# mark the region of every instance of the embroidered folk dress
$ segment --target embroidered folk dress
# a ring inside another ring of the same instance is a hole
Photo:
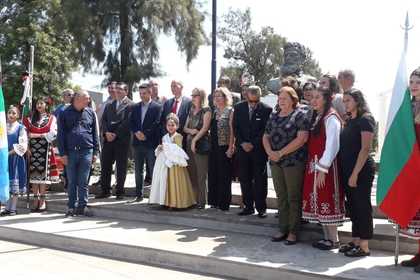
[[[341,126],[340,119],[337,113],[332,109],[323,119],[317,121],[322,121],[319,134],[315,135],[311,132],[308,142],[308,159],[305,172],[302,202],[302,218],[313,223],[319,223],[323,225],[342,225],[345,220],[344,201],[344,195],[342,186],[340,185],[340,181],[336,157],[339,150],[339,137]],[[325,172],[325,185],[322,187],[315,187],[315,180],[320,171]]]
[[[56,119],[53,115],[43,114],[36,123],[31,123],[31,118],[25,118],[23,122],[27,129],[28,133],[43,134],[45,137],[33,138],[29,137],[29,148],[31,156],[29,166],[29,183],[36,184],[51,184],[59,181],[58,173],[55,154],[53,150],[52,142],[54,141],[57,135],[57,126]]]
[[[407,228],[403,229],[400,229],[400,235],[408,237],[416,240],[420,240],[420,209],[416,214],[415,216],[410,222]],[[413,111],[415,124],[416,139],[419,146],[420,146],[420,101],[413,101],[412,104]]]
[[[173,136],[165,135],[162,139],[162,151],[156,150],[157,159],[154,166],[151,190],[149,201],[150,204],[158,204],[167,206],[173,208],[187,208],[196,204],[195,194],[193,190],[190,178],[187,169],[186,170],[188,157],[184,150],[182,150],[182,135],[176,132]]]
[[[8,151],[14,151],[14,154],[9,154],[8,161],[9,170],[10,194],[15,195],[25,193],[27,184],[26,169],[25,152],[26,154],[28,140],[26,130],[23,125],[16,121],[17,122],[11,123],[7,123]]]

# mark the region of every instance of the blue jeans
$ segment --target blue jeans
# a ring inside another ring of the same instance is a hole
[[[81,150],[70,151],[68,154],[68,163],[66,167],[67,177],[68,183],[67,187],[68,189],[68,198],[69,196],[68,205],[68,209],[74,209],[77,201],[77,207],[82,208],[86,207],[88,202],[88,179],[92,163],[93,149],[85,149]]]
[[[153,148],[147,147],[140,145],[134,146],[135,173],[136,192],[136,196],[142,196],[143,194],[143,187],[144,179],[143,175],[144,171],[144,166],[146,159],[150,165],[146,166],[148,169],[148,173],[152,175],[153,173],[154,164],[156,159],[155,155],[154,150]]]

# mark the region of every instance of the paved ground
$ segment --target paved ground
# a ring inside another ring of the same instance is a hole
[[[54,250],[8,242],[0,241],[0,249],[1,279],[36,279],[51,280],[99,279],[103,280],[110,279],[161,279],[210,280],[223,279],[204,276],[154,267],[89,256],[85,255]]]
[[[259,267],[284,269],[309,273],[321,276],[331,276],[355,279],[398,279],[410,280],[418,279],[418,275],[413,273],[411,269],[394,266],[393,253],[374,250],[371,257],[356,259],[350,259],[343,256],[336,251],[324,252],[311,248],[310,244],[300,243],[292,248],[286,246],[282,244],[273,244],[268,237],[216,231],[184,226],[167,225],[154,223],[111,220],[102,218],[70,218],[64,219],[62,214],[43,213],[41,214],[19,215],[15,217],[8,217],[0,220],[0,233],[6,238],[32,238],[36,239],[44,235],[43,241],[53,247],[60,246],[73,246],[82,247],[93,252],[108,244],[113,244],[115,254],[132,252],[133,248],[139,248],[135,255],[137,259],[151,250],[162,257],[166,254],[179,254],[179,256],[190,256],[186,262],[190,268],[195,260],[199,261],[206,257],[206,261],[231,262]],[[21,258],[16,259],[16,265],[31,268],[32,262],[44,257],[35,255],[29,259]],[[41,270],[54,270],[55,259],[40,261]],[[87,273],[91,271],[90,263],[93,267],[97,262],[81,261],[80,265]],[[108,270],[109,266],[101,264],[100,269]],[[401,260],[409,258],[409,255],[402,255]],[[75,267],[80,263],[75,257]],[[122,268],[123,273],[132,270]],[[3,268],[3,259],[0,259]],[[200,262],[194,265],[202,265]],[[118,269],[115,273],[121,273]]]

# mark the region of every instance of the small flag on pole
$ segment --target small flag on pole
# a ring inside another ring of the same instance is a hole
[[[22,113],[22,117],[26,117],[29,115],[31,108],[31,104],[30,104],[32,99],[31,94],[31,80],[32,78],[28,72],[25,72],[22,76],[24,91],[22,97],[20,101],[20,105],[23,106]]]

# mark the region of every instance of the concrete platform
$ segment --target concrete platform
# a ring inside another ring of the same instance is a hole
[[[376,250],[372,250],[372,256],[360,259],[350,259],[335,251],[325,252],[314,249],[308,243],[302,243],[289,247],[279,243],[273,243],[265,236],[206,229],[192,226],[179,226],[167,224],[99,218],[63,218],[62,214],[45,213],[41,214],[24,214],[0,219],[0,239],[23,243],[126,261],[186,270],[196,273],[202,273],[242,279],[340,279],[399,279],[410,280],[418,279],[418,274],[413,273],[412,270],[394,266],[393,253]],[[401,259],[410,257],[405,255]],[[171,212],[174,216],[178,213]]]
[[[156,279],[163,279],[167,278],[179,280],[212,280],[223,279],[209,276],[200,275],[179,271],[125,262],[56,250],[46,249],[46,248],[15,243],[0,241],[0,262],[2,269],[1,275],[3,279],[15,279],[19,280],[23,279],[64,280],[86,279],[117,280]]]
[[[164,224],[183,226],[188,226],[211,230],[216,229],[236,233],[244,233],[261,236],[268,238],[274,234],[277,230],[278,220],[275,216],[276,210],[268,210],[268,217],[265,219],[260,219],[256,215],[243,217],[236,215],[240,210],[238,206],[233,206],[229,212],[220,211],[208,208],[204,210],[193,209],[182,211],[170,211],[162,210],[160,207],[148,205],[147,199],[140,203],[128,203],[131,198],[121,201],[117,201],[113,198],[97,200],[92,197],[89,202],[90,208],[96,217],[100,217],[118,220],[126,220],[140,222],[156,222]],[[389,223],[386,219],[374,219],[374,238],[370,243],[371,248],[375,250],[393,251],[395,246],[395,233],[393,225]],[[309,241],[316,240],[322,237],[321,227],[313,224],[307,224],[302,226],[302,230],[299,236],[299,240]],[[48,207],[50,211],[65,213],[67,198],[65,194],[49,194]],[[417,243],[411,239],[400,237],[400,252],[416,254]],[[351,223],[347,222],[344,226],[339,228],[340,237],[343,242],[348,242],[351,238]],[[25,204],[21,201],[20,206],[25,208]]]

